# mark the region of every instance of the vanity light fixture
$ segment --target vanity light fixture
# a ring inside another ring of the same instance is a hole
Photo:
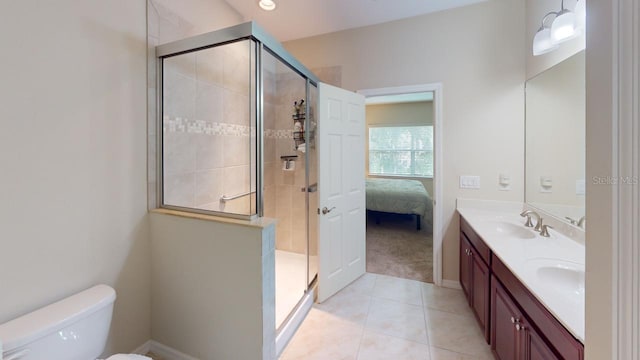
[[[556,49],[559,47],[559,44],[552,42],[551,37],[551,28],[544,22],[552,15],[558,14],[554,12],[549,12],[543,17],[541,26],[538,30],[533,40],[533,55],[538,56],[547,53]]]
[[[559,44],[577,37],[581,34],[585,26],[586,18],[586,0],[578,0],[573,12],[564,7],[564,0],[561,0],[561,9],[557,12],[549,12],[543,17],[541,26],[536,33],[533,40],[533,55],[536,56],[544,54],[554,50],[558,48]],[[545,23],[552,14],[554,18],[550,26]]]
[[[579,0],[576,5],[574,9],[574,11],[576,19],[576,27],[581,30],[584,31],[586,28],[586,0]]]
[[[557,13],[556,17],[552,23],[551,28],[551,39],[553,43],[558,44],[567,41],[576,37],[582,32],[577,28],[576,19],[574,12],[567,10],[564,6],[564,0],[561,0],[561,10]]]
[[[260,0],[258,4],[263,10],[270,11],[274,10],[276,7],[276,5],[274,1],[272,0]]]

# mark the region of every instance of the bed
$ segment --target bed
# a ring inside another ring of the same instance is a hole
[[[370,178],[366,180],[366,209],[371,212],[379,212],[416,215],[416,226],[417,230],[421,230],[421,217],[427,227],[431,228],[432,210],[432,199],[421,182],[416,180],[396,179]],[[375,222],[379,223],[378,218]]]

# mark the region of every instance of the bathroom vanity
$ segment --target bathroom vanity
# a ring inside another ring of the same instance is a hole
[[[549,238],[542,237],[532,229],[524,227],[522,219],[518,216],[518,212],[459,208],[460,218],[460,283],[481,328],[496,358],[501,360],[522,359],[583,359],[584,347],[582,342],[584,338],[584,245],[554,231]]]

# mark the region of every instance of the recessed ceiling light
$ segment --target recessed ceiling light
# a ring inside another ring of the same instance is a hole
[[[272,0],[260,0],[259,3],[259,5],[263,10],[270,11],[274,10],[276,7],[276,5],[274,1]]]

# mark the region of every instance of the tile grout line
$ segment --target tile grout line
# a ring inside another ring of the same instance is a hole
[[[406,279],[383,274],[376,274],[370,273],[376,276],[376,280],[374,284],[374,289],[379,278],[393,278],[391,279],[406,281],[410,283],[415,283],[418,287],[419,292],[420,304],[416,304],[396,299],[391,299],[384,297],[377,296],[372,293],[371,298],[371,302],[367,314],[367,320],[365,323],[365,331],[367,330],[373,333],[392,338],[417,344],[426,346],[430,349],[430,343],[428,335],[428,331],[425,323],[425,333],[427,337],[427,343],[424,343],[417,340],[407,338],[400,336],[379,331],[375,329],[370,329],[366,326],[372,305],[374,299],[392,302],[394,303],[412,307],[419,307],[423,313],[423,323],[424,321],[424,302],[422,292],[422,285],[427,283],[423,283],[419,281],[410,279]]]
[[[424,292],[425,291],[424,286],[421,286],[420,290],[422,303],[423,319],[429,350],[429,359],[433,359],[432,347],[430,333],[429,327],[427,321],[427,305],[425,302],[425,297],[426,299]]]
[[[356,360],[359,358],[360,352],[364,338],[365,332],[367,328],[367,324],[369,320],[369,317],[374,297],[373,294],[378,279],[378,275],[374,274],[375,278],[374,279],[374,283],[371,291],[371,295],[369,295],[369,305],[367,310],[367,314],[362,328],[362,332],[361,336],[356,353]]]

